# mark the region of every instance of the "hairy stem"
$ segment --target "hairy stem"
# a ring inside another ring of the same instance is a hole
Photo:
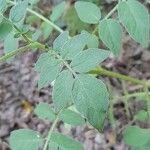
[[[150,92],[137,92],[139,93],[134,93],[126,95],[125,97],[125,95],[118,97],[120,96],[115,97],[114,99],[115,99],[114,103],[117,103],[118,100],[121,100],[125,98],[126,97],[129,99],[133,97],[143,97],[147,95],[149,95],[150,97]]]
[[[136,78],[131,77],[126,75],[122,75],[122,74],[111,71],[109,71],[103,68],[99,67],[98,68],[89,72],[90,73],[92,74],[103,75],[114,78],[116,78],[127,81],[131,82],[135,84],[139,84],[147,87],[150,87],[150,83],[146,81],[140,80]]]
[[[8,53],[5,55],[1,57],[0,58],[0,63],[4,62],[10,58],[17,55],[22,53],[30,49],[31,48],[43,48],[41,49],[45,48],[45,46],[43,47],[44,46],[36,42],[32,43],[30,43],[30,44],[23,47],[17,49]]]
[[[61,33],[64,32],[62,29],[49,20],[40,14],[28,8],[27,11],[33,14],[38,17],[42,20],[50,25],[56,30]]]

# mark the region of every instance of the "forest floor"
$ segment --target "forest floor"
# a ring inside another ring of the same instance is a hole
[[[28,128],[40,131],[43,135],[47,135],[51,123],[38,119],[33,110],[38,102],[44,102],[51,103],[52,101],[51,95],[52,89],[50,86],[46,88],[39,90],[37,88],[37,84],[38,76],[34,69],[34,65],[40,53],[38,51],[34,52],[26,52],[26,53],[16,57],[17,58],[10,63],[6,63],[0,64],[0,150],[9,150],[8,140],[11,131],[21,128]],[[127,124],[131,122],[133,115],[140,109],[144,106],[143,102],[139,101],[135,98],[131,99],[128,104],[129,114],[127,115],[126,109],[124,103],[114,98],[112,101],[115,101],[113,107],[113,112],[115,121],[114,126],[117,128],[113,129],[110,121],[106,121],[104,130],[103,134],[96,133],[92,128],[87,125],[82,127],[72,128],[70,126],[64,125],[61,121],[57,126],[57,130],[63,133],[70,135],[84,144],[85,150],[128,150],[128,147],[124,143],[122,139],[122,130]],[[122,52],[119,58],[115,58],[113,57],[103,63],[103,66],[109,70],[112,70],[119,73],[129,75],[136,78],[147,81],[150,80],[150,43],[148,48],[143,48],[138,44],[131,39],[130,39],[128,35],[124,35]],[[124,95],[123,85],[125,85],[128,93],[133,93],[139,91],[143,91],[141,85],[135,85],[129,82],[123,82],[117,79],[112,79],[105,77],[99,77],[108,85],[112,86],[112,91],[113,95],[117,96]],[[0,57],[3,53],[3,44],[0,44]],[[137,123],[144,127],[148,126],[148,123]]]

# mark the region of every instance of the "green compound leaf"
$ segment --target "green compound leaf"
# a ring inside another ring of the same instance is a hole
[[[81,143],[77,141],[76,141],[69,137],[59,133],[52,133],[52,135],[50,141],[51,141],[57,145],[58,145],[59,148],[63,150],[83,150],[83,147]]]
[[[63,48],[66,43],[68,42],[69,38],[69,33],[70,32],[66,31],[61,34],[54,40],[53,45],[53,49],[56,51],[58,51]]]
[[[16,50],[18,47],[18,39],[14,38],[14,35],[11,31],[11,33],[7,35],[7,36],[4,40],[4,50],[5,54],[12,51]]]
[[[53,89],[52,96],[54,104],[56,111],[58,111],[63,108],[70,105],[71,103],[72,105],[72,88],[74,80],[72,74],[71,75],[70,71],[66,70],[62,72],[61,73],[57,79],[56,79]]]
[[[99,7],[98,8],[95,4],[88,2],[79,1],[75,3],[75,8],[79,17],[83,22],[91,24],[97,24],[99,21],[101,17],[101,13]]]
[[[71,66],[73,69],[74,70],[81,73],[83,72],[87,72],[94,68],[106,59],[110,54],[110,52],[105,50],[93,48],[85,50],[80,53],[75,57],[74,58],[71,63]]]
[[[125,27],[126,29],[133,39],[141,44],[145,47],[148,45],[149,37],[150,24],[149,15],[147,10],[142,4],[135,0],[129,0],[120,3],[118,9],[119,18],[122,23]]]
[[[8,21],[4,19],[3,20],[0,25],[0,39],[4,39],[12,30],[13,29],[12,24]]]
[[[66,4],[64,0],[63,2],[62,2],[53,8],[52,13],[50,17],[50,19],[54,22],[58,20],[62,15],[64,12]]]
[[[40,78],[38,82],[38,85],[39,89],[47,86],[54,80],[55,80],[58,75],[60,72],[62,68],[62,62],[60,60],[56,59],[55,58],[50,52],[46,53],[41,54],[38,60],[35,65],[35,70],[40,74]]]
[[[7,1],[5,0],[0,0],[0,14],[3,14],[7,7]]]
[[[83,75],[79,75],[76,78],[73,89],[73,96],[75,105],[78,111],[86,117],[92,126],[96,128],[99,131],[101,131],[103,127],[104,121],[105,116],[106,118],[106,113],[108,109],[109,103],[109,95],[106,87],[104,83],[93,77],[89,75],[87,75],[81,74]]]
[[[115,56],[117,56],[121,53],[120,52],[122,46],[121,42],[122,44],[122,34],[121,27],[119,23],[113,19],[107,19],[103,20],[100,22],[98,27],[99,31],[99,36],[100,38],[108,48],[112,51]]]
[[[40,119],[44,119],[46,120],[53,121],[55,119],[55,115],[54,111],[49,104],[45,103],[40,103],[36,106],[35,110],[34,110],[37,115]]]
[[[64,111],[63,109],[61,116],[60,114],[60,119],[64,121],[62,122],[69,124],[73,126],[84,125],[85,123],[85,119],[78,113],[69,109],[65,109]]]
[[[144,129],[140,128],[137,126],[131,126],[127,128],[126,128],[124,132],[123,131],[123,136],[125,143],[131,146],[139,146],[137,147],[147,144],[150,140],[150,129]]]
[[[42,140],[39,134],[36,132],[32,130],[28,129],[21,129],[19,130],[18,130],[11,132],[10,140],[10,144],[11,150],[36,150],[38,149],[40,144],[42,141]]]
[[[16,5],[11,8],[9,16],[12,22],[17,23],[24,19],[24,18],[26,14],[26,10],[28,6],[28,1],[24,0],[26,1],[21,1],[16,4]]]

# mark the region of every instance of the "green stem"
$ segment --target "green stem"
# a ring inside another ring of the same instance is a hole
[[[0,63],[4,62],[8,59],[12,57],[22,53],[30,49],[31,48],[36,48],[45,49],[45,46],[37,42],[33,42],[35,43],[30,43],[30,44],[23,47],[17,49],[8,53],[5,55],[1,57],[0,58]]]
[[[61,61],[63,62],[63,63],[68,69],[76,78],[77,75],[75,71],[74,73],[74,71],[70,66],[60,55],[53,51],[54,55]]]
[[[126,95],[125,97],[125,95],[118,97],[120,96],[115,97],[114,99],[115,99],[114,103],[117,103],[118,100],[121,100],[125,98],[126,97],[129,99],[133,97],[142,97],[148,95],[150,96],[150,92],[146,93],[148,92],[137,92],[139,93],[134,93]]]
[[[60,111],[56,116],[56,117],[48,133],[48,135],[46,139],[45,146],[44,144],[44,149],[42,150],[47,150],[51,136],[55,127],[56,126],[59,119],[59,117],[62,111]]]
[[[96,26],[92,33],[93,35],[96,34],[97,30],[98,30],[98,26]]]
[[[40,14],[28,8],[27,11],[33,14],[38,17],[42,20],[50,25],[56,30],[61,33],[64,32],[62,29],[49,20]]]
[[[22,36],[28,43],[32,43],[32,40],[25,35],[26,34],[21,34]],[[15,25],[13,25],[14,29],[20,33],[21,33],[20,29]]]
[[[100,67],[98,67],[98,68],[89,72],[89,73],[94,74],[100,75],[104,75],[109,77],[116,78],[127,81],[131,82],[135,84],[139,84],[147,87],[150,87],[150,83],[146,81],[141,80],[128,76],[124,75],[111,71],[109,71]]]
[[[65,60],[58,54],[54,51],[53,52],[53,53],[56,57],[57,58],[61,61],[63,62],[63,63],[74,76],[77,80],[78,78],[79,83],[80,81],[80,80],[78,76],[75,71],[71,68],[70,64],[67,63],[66,60]]]

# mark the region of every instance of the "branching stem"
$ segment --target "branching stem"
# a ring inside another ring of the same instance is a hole
[[[133,97],[143,97],[147,95],[150,96],[150,92],[137,92],[139,93],[134,93],[126,95],[120,96],[121,97],[118,96],[113,99],[115,99],[114,103],[117,103],[118,100],[123,100],[126,96],[128,99],[128,100]]]
[[[135,84],[140,84],[147,87],[150,87],[150,83],[148,83],[144,81],[128,76],[113,72],[114,71],[109,71],[105,69],[101,68],[91,71],[91,73],[99,74],[100,75],[104,75],[110,77],[117,78],[122,80],[129,81]],[[40,14],[29,8],[27,8],[27,11],[35,15],[50,25],[56,30],[61,33],[64,31],[58,26]],[[0,62],[6,61],[9,58],[13,56],[18,55],[18,53],[21,53],[25,51],[30,48],[30,47],[32,44],[29,46],[28,44],[26,47],[22,48],[20,48],[7,54],[4,56],[0,57]],[[108,18],[117,10],[118,4],[103,18],[106,19]],[[38,42],[36,42],[38,46],[39,43],[39,47],[37,48],[41,48],[44,49],[45,47],[44,45]],[[9,3],[15,5],[16,3],[12,1],[9,1]]]
[[[4,62],[10,58],[17,55],[22,53],[32,48],[38,48],[45,49],[45,46],[37,42],[33,42],[35,43],[31,43],[23,47],[17,49],[8,53],[5,55],[1,57],[0,58],[0,63]]]
[[[147,87],[150,87],[150,83],[146,81],[140,80],[136,78],[131,77],[126,75],[122,75],[122,74],[111,71],[109,71],[101,67],[98,67],[98,68],[89,72],[90,73],[92,74],[103,75],[114,78],[116,78],[127,81],[131,82],[135,84],[139,84]]]

